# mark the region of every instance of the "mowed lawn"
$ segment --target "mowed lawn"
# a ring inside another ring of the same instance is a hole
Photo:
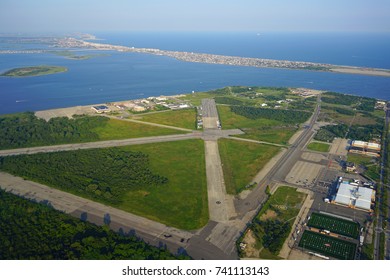
[[[107,122],[100,126],[93,129],[93,132],[97,133],[99,137],[99,140],[110,140],[119,139],[136,138],[156,136],[170,135],[177,134],[182,134],[186,132],[173,129],[158,127],[150,125],[135,123],[123,120],[109,119]]]
[[[227,191],[230,194],[237,194],[243,190],[252,180],[261,169],[265,166],[268,161],[280,151],[280,148],[273,146],[227,139],[220,139],[218,142],[220,155],[223,166],[224,177]]]
[[[151,114],[147,114],[139,116],[141,121],[149,122],[166,125],[189,129],[196,129],[196,109],[183,109],[181,110],[172,110],[155,113]]]
[[[162,186],[157,188],[138,190],[128,192],[120,208],[128,211],[171,226],[188,230],[202,228],[208,221],[208,209],[207,188],[204,149],[204,144],[202,140],[186,140],[180,141],[133,146],[125,147],[131,151],[141,151],[149,156],[151,170],[155,173],[168,178],[168,183]]]
[[[321,152],[328,152],[330,148],[330,145],[325,143],[315,142],[311,142],[307,147],[308,150],[316,151]]]

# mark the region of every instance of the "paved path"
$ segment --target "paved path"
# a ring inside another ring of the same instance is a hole
[[[235,210],[233,202],[233,196],[227,195],[224,181],[223,172],[220,158],[217,141],[205,141],[206,174],[207,176],[209,214],[210,220],[221,222],[227,221],[235,216],[236,216]]]
[[[138,138],[119,140],[114,140],[93,142],[74,144],[55,145],[51,146],[37,147],[25,148],[6,150],[0,150],[0,156],[8,156],[25,154],[48,153],[50,152],[67,151],[83,149],[102,148],[115,147],[133,145],[146,144],[162,142],[179,141],[183,140],[201,138],[203,135],[195,132],[194,133],[173,135]]]
[[[29,181],[0,171],[0,187],[7,191],[20,196],[40,202],[49,202],[56,209],[69,214],[77,218],[83,219],[98,225],[103,225],[105,216],[109,215],[110,225],[111,229],[122,232],[135,234],[151,244],[157,246],[164,244],[168,246],[171,251],[176,252],[180,249],[184,249],[193,257],[199,259],[230,259],[235,258],[234,253],[229,255],[213,244],[199,237],[199,232],[190,232],[166,226],[160,223],[108,206],[65,192],[35,182]]]
[[[260,144],[273,145],[271,146],[283,147],[285,148],[289,146],[281,144],[267,142],[263,141],[261,141],[250,139],[236,137],[230,136],[228,137],[227,138],[240,141],[250,142]]]
[[[206,129],[217,129],[218,127],[219,119],[217,110],[216,105],[214,99],[202,99],[202,109],[203,127]]]

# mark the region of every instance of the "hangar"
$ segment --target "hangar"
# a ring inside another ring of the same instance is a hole
[[[349,207],[371,212],[371,206],[375,200],[375,192],[373,189],[364,187],[359,187],[358,184],[352,183],[347,182],[349,181],[338,182],[338,187],[337,194],[333,197],[332,202],[333,203]]]

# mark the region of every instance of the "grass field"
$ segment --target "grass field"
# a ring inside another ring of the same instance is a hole
[[[380,167],[377,161],[376,162],[374,158],[374,163],[372,157],[370,157],[358,154],[348,153],[348,161],[354,163],[358,166],[364,166],[365,168],[364,175],[365,175],[371,178],[372,180],[377,181],[380,179]]]
[[[208,209],[207,190],[204,148],[204,144],[202,140],[188,140],[181,141],[132,146],[126,148],[132,151],[140,151],[149,155],[151,170],[168,178],[168,183],[161,188],[128,192],[124,199],[121,208],[128,211],[163,223],[172,226],[188,230],[200,228],[208,222]]]
[[[319,213],[312,213],[310,219],[307,224],[310,227],[321,229],[329,230],[330,232],[335,233],[354,238],[358,238],[359,234],[359,224],[355,222],[346,220],[339,218]]]
[[[328,152],[330,148],[330,145],[325,143],[315,142],[311,142],[307,147],[308,150],[316,151],[321,152]]]
[[[148,125],[130,122],[129,121],[110,119],[104,124],[92,130],[97,133],[99,137],[99,140],[112,140],[116,139],[137,138],[144,137],[159,136],[177,134],[182,134],[186,132],[167,128],[164,128]]]
[[[250,119],[232,112],[230,109],[230,106],[225,106],[217,106],[221,122],[224,129],[247,128],[260,128],[276,126],[281,124],[281,122],[273,120],[265,119]]]
[[[297,192],[296,188],[285,186],[280,186],[264,205],[258,215],[257,218],[261,219],[267,215],[267,211],[271,209],[276,209],[278,219],[283,221],[287,221],[297,216],[302,205],[303,201],[307,195],[305,193]]]
[[[312,232],[306,230],[303,234],[299,243],[299,246],[306,250],[313,251],[331,257],[343,260],[351,260],[355,259],[356,249],[356,244],[349,242],[318,233]]]
[[[150,122],[160,124],[190,129],[196,129],[196,113],[195,109],[186,109],[184,110],[172,110],[156,113],[139,116],[142,121]]]
[[[227,192],[230,194],[237,194],[246,189],[245,188],[265,165],[269,160],[279,152],[280,148],[278,147],[253,143],[226,139],[220,139],[218,142],[220,155],[223,166],[224,176]]]
[[[370,157],[358,154],[350,153],[348,153],[348,160],[349,162],[353,162],[357,165],[366,165],[371,164],[372,157]]]
[[[188,94],[184,97],[180,97],[181,100],[189,102],[193,105],[196,106],[200,106],[202,102],[201,101],[202,99],[207,98],[212,98],[216,95],[205,92],[195,92],[197,93],[189,94]]]
[[[298,129],[295,127],[266,127],[264,128],[253,128],[243,129],[245,134],[235,136],[242,138],[268,142],[273,143],[287,145],[289,140],[294,134]]]

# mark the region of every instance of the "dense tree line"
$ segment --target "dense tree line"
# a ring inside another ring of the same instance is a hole
[[[352,105],[358,103],[361,98],[357,96],[344,94],[332,92],[326,92],[322,94],[321,100],[326,103],[334,104],[351,106]]]
[[[151,246],[133,236],[127,236],[113,232],[107,226],[101,227],[79,220],[56,210],[46,205],[15,196],[0,189],[0,259],[6,260],[17,259],[123,259],[131,260],[150,259],[188,259],[188,256],[175,256],[165,249]]]
[[[351,95],[343,94],[332,92],[327,92],[322,95],[321,100],[326,103],[342,105],[351,106],[357,109],[362,111],[366,111],[370,112],[374,111],[376,100],[377,99],[372,98],[355,96]]]
[[[124,194],[131,190],[145,188],[147,189],[164,185],[169,179],[159,175],[153,174],[149,167],[149,160],[147,155],[140,152],[131,152],[116,148],[108,148],[104,149],[95,149],[28,155],[23,155],[7,157],[0,157],[0,169],[15,175],[30,179],[51,186],[59,188],[72,193],[113,205],[120,203]]]
[[[65,117],[53,118],[48,121],[38,118],[30,112],[20,114],[0,116],[0,149],[18,148],[22,147],[70,143],[84,142],[89,141],[94,141],[100,139],[97,133],[93,132],[93,129],[104,125],[109,119],[101,116],[95,117],[78,116],[72,119]]]
[[[289,103],[289,109],[299,110],[313,112],[315,108],[316,104],[316,97],[311,97],[309,98],[308,98],[296,100],[293,102]]]
[[[257,238],[261,241],[264,248],[268,248],[270,252],[277,255],[281,249],[283,245],[285,240],[289,233],[291,229],[291,225],[287,222],[283,222],[277,219],[268,219],[264,221],[258,220],[260,219],[255,219],[251,226],[251,228]]]
[[[383,126],[379,123],[374,125],[366,125],[362,126],[358,125],[352,125],[348,130],[348,126],[346,124],[330,125],[325,126],[320,129],[315,136],[314,139],[322,141],[331,142],[335,137],[342,138],[356,139],[364,141],[368,141],[374,138],[380,138],[383,130]]]
[[[306,121],[311,115],[311,113],[307,112],[288,110],[268,109],[258,108],[246,106],[232,106],[231,111],[235,113],[251,119],[257,119],[261,118],[275,120],[291,124],[302,123]]]

